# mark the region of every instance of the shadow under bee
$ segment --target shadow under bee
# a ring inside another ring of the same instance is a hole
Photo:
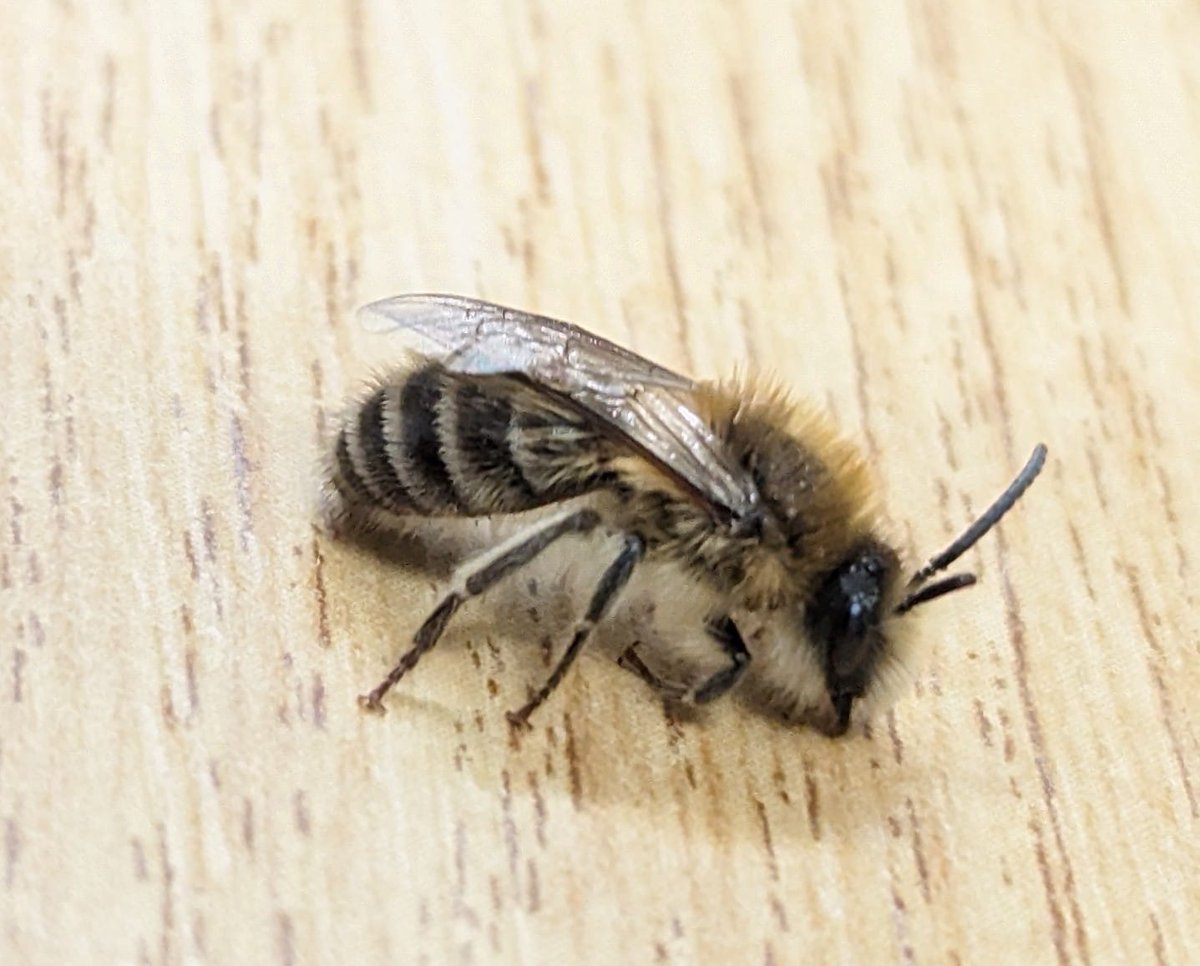
[[[632,644],[660,674],[688,682],[721,664],[721,654],[705,642],[698,615],[705,603],[684,592],[694,581],[674,581],[668,569],[649,566],[630,583],[628,595],[600,626],[556,701],[545,708],[528,735],[512,730],[504,713],[521,702],[562,652],[570,629],[617,536],[596,536],[564,547],[495,586],[459,611],[436,649],[390,698],[387,719],[363,718],[362,735],[393,768],[405,768],[405,754],[446,755],[456,774],[482,789],[511,789],[514,807],[660,808],[683,803],[709,833],[732,843],[762,837],[762,822],[770,820],[775,841],[795,844],[847,837],[898,812],[907,795],[944,766],[915,747],[899,765],[885,721],[836,743],[798,724],[749,676],[728,701],[698,708],[666,700],[616,661]],[[383,602],[394,578],[404,611],[371,618],[369,636],[358,639],[355,675],[370,678],[410,645],[413,632],[464,558],[502,537],[508,528],[502,520],[433,528],[428,533],[342,532],[338,541],[383,562]],[[422,589],[401,587],[420,574]]]
[[[491,669],[485,683],[491,697],[513,703],[552,667],[601,572],[619,544],[619,535],[603,533],[565,542],[473,599],[448,623],[437,645],[438,663],[469,655],[476,669],[483,668],[485,653]],[[671,565],[650,562],[632,577],[622,599],[596,628],[582,656],[586,659],[570,678],[588,675],[597,662],[621,665],[617,686],[626,701],[660,709],[672,722],[692,724],[710,719],[713,708],[680,701],[640,679],[626,660],[631,651],[662,681],[683,689],[719,671],[726,659],[706,631],[703,618],[715,605],[703,587]],[[329,535],[396,569],[396,576],[418,574],[430,580],[432,590],[402,615],[387,618],[390,634],[378,644],[378,660],[385,666],[412,644],[412,635],[463,564],[510,535],[528,529],[542,513],[503,519],[417,519],[403,528],[381,527],[370,521],[341,520]],[[758,673],[771,659],[762,631],[749,619],[746,636],[756,659],[732,696],[734,704],[758,716],[792,728],[810,723],[805,714],[770,688],[774,675]],[[405,703],[403,688],[392,695],[398,707]],[[429,673],[426,657],[417,675]]]

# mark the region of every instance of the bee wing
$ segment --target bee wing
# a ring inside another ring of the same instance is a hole
[[[572,324],[468,298],[446,295],[404,295],[368,304],[358,314],[364,325],[374,331],[402,331],[414,333],[434,347],[432,354],[453,371],[478,374],[520,373],[537,385],[566,396],[610,425],[710,503],[739,518],[752,514],[758,503],[758,491],[750,475],[727,455],[721,441],[691,404],[694,382]]]

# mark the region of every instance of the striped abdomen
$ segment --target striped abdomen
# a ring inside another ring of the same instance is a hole
[[[347,512],[381,510],[395,515],[476,516],[519,512],[575,496],[612,483],[614,476],[606,467],[616,452],[585,416],[515,377],[500,375],[467,375],[450,372],[439,364],[427,362],[414,369],[404,371],[377,386],[348,417],[336,437],[331,480]]]

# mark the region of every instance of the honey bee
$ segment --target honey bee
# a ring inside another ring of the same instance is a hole
[[[695,382],[566,322],[454,295],[405,295],[369,304],[360,313],[368,327],[417,335],[430,350],[378,382],[354,405],[336,433],[329,464],[328,492],[336,520],[401,527],[406,519],[529,514],[529,524],[459,567],[449,589],[415,633],[412,644],[378,686],[359,699],[363,708],[381,713],[384,696],[437,642],[457,610],[565,539],[594,538],[606,532],[617,544],[549,677],[508,720],[518,727],[550,696],[638,569],[658,561],[702,593],[704,638],[723,655],[720,669],[686,686],[662,678],[630,647],[619,662],[670,699],[701,705],[725,695],[750,671],[782,706],[833,737],[847,732],[855,709],[881,700],[909,645],[913,611],[977,580],[970,572],[932,579],[968,550],[1016,503],[1043,467],[1047,449],[1041,444],[1002,495],[950,545],[905,580],[899,552],[885,537],[865,459],[813,408],[753,382]]]

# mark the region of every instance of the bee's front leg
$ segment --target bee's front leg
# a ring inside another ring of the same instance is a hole
[[[726,694],[741,679],[749,664],[751,656],[736,625],[729,616],[724,615],[708,622],[706,629],[730,660],[730,664],[699,684],[691,691],[690,700],[697,704],[705,704]]]
[[[751,656],[738,629],[730,617],[724,615],[706,622],[706,631],[721,646],[722,650],[730,659],[730,663],[691,688],[661,678],[645,664],[637,654],[633,646],[627,648],[618,660],[620,666],[636,674],[644,681],[662,694],[664,698],[686,704],[703,704],[708,703],[726,694],[741,678],[749,664]]]
[[[647,666],[636,652],[636,645],[630,645],[617,660],[619,666],[634,673],[668,700],[683,701],[689,690],[686,686],[665,680],[659,676]]]

